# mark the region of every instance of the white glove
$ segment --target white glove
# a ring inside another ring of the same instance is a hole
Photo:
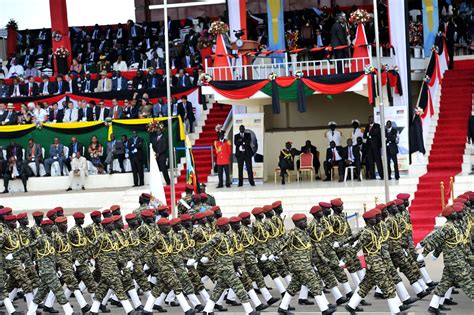
[[[422,253],[420,253],[417,257],[417,262],[423,262],[424,261],[424,257]]]
[[[81,265],[78,260],[75,260],[74,265],[75,267],[76,265],[76,267]]]
[[[148,265],[146,263],[143,268],[143,271],[146,271],[150,269]]]
[[[128,261],[125,267],[126,268],[132,270],[133,270],[133,263],[130,261]]]
[[[408,252],[404,249],[403,251],[405,256],[408,257],[409,256]]]
[[[268,259],[273,262],[277,259],[275,257],[272,253],[269,257],[268,255]]]
[[[339,263],[339,267],[341,267],[345,266],[345,262],[342,260],[340,260]]]
[[[90,262],[93,268],[94,266],[95,268],[95,259],[91,259]]]
[[[419,243],[418,243],[415,248],[417,250],[422,248],[422,245]]]
[[[354,248],[357,246],[358,242],[358,240],[354,242],[352,246]]]
[[[189,267],[193,266],[196,262],[196,260],[194,259],[188,259],[186,265]]]
[[[9,254],[4,258],[7,260],[13,260],[13,258],[14,258],[12,254],[11,253]]]
[[[261,258],[260,256],[260,261],[264,262],[267,261],[268,257],[264,254],[262,254]]]
[[[340,246],[339,242],[335,241],[333,244],[333,248],[339,248]]]
[[[204,258],[203,256],[200,260],[201,263],[206,264],[209,262],[209,258],[204,256]]]
[[[435,261],[439,258],[435,256],[434,256],[432,252],[431,257],[432,261]]]

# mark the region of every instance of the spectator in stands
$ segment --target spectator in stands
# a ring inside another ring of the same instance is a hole
[[[105,107],[105,103],[103,99],[99,100],[99,105],[95,107],[95,116],[97,119],[97,121],[105,121],[106,118],[111,116],[109,114],[109,109]]]
[[[110,71],[111,70],[111,66],[109,61],[105,58],[108,58],[104,55],[100,55],[99,60],[97,63],[96,67],[96,71],[99,73],[106,72],[106,73]]]
[[[63,172],[65,158],[64,151],[64,145],[60,143],[59,137],[55,137],[53,141],[53,144],[51,144],[49,152],[49,158],[45,159],[44,163],[46,174],[45,176],[51,176],[51,167],[54,162],[58,162],[60,169],[60,176],[62,176]]]
[[[104,172],[104,167],[101,160],[103,155],[103,147],[98,141],[97,137],[95,135],[91,137],[91,142],[88,147],[88,151],[90,158],[92,164],[96,167],[99,174],[103,174]]]
[[[144,186],[144,177],[143,164],[144,160],[143,149],[143,140],[140,136],[139,138],[136,130],[132,131],[132,137],[128,141],[128,148],[130,156],[130,160],[132,168],[133,175],[134,187],[139,186]]]
[[[27,78],[31,76],[35,77],[39,77],[41,73],[40,72],[34,65],[33,63],[30,63],[27,67],[24,73],[24,78],[25,76]]]
[[[141,54],[138,69],[139,69],[143,71],[149,70],[147,69],[152,66],[152,63],[149,61],[147,56],[145,55],[147,54]]]
[[[125,173],[124,163],[125,155],[125,151],[124,144],[121,140],[117,140],[116,141],[114,133],[110,135],[110,140],[107,145],[107,156],[105,161],[105,165],[109,167],[109,174],[113,174],[114,173],[113,166],[113,160],[117,159],[118,160],[121,171],[121,173]]]
[[[339,175],[339,182],[343,182],[344,171],[343,148],[340,146],[336,146],[335,141],[331,141],[330,146],[327,150],[326,155],[326,159],[324,163],[325,175],[326,177],[324,181],[331,181],[331,171],[333,167],[337,166]]]
[[[133,79],[132,84],[134,90],[140,90],[146,87],[147,87],[147,82],[146,78],[141,70],[138,70],[136,75]]]
[[[82,155],[84,154],[84,145],[81,143],[77,141],[77,137],[73,136],[71,139],[71,142],[69,146],[68,147],[68,156],[66,160],[65,161],[66,167],[67,165],[68,170],[71,170],[71,163],[75,155],[79,150]]]
[[[97,86],[94,91],[97,92],[108,92],[112,90],[112,80],[107,77],[107,73],[104,69],[100,74],[101,77],[99,81],[98,79]]]
[[[5,118],[7,113],[5,104],[4,103],[0,103],[0,122],[3,122]]]
[[[7,106],[7,110],[5,111],[1,120],[1,125],[16,125],[18,122],[18,117],[16,111],[14,110],[14,106],[12,103],[8,103]]]
[[[118,55],[117,60],[117,61],[113,63],[113,70],[116,71],[124,71],[124,72],[128,71],[127,63],[123,60],[121,55]]]
[[[285,148],[283,148],[280,152],[279,159],[279,163],[278,165],[280,169],[281,183],[283,185],[285,185],[285,176],[288,176],[288,170],[294,170],[294,159],[296,155],[300,155],[302,151],[299,151],[296,149],[292,147],[292,143],[290,142],[286,142],[285,144]]]
[[[336,130],[337,126],[337,123],[333,121],[331,121],[328,123],[329,129],[326,133],[325,136],[328,142],[328,147],[331,141],[334,141],[336,145],[336,146],[340,146],[341,142],[342,133],[338,130]]]
[[[67,108],[64,113],[64,117],[63,121],[66,122],[74,122],[78,121],[78,109],[74,107],[74,106],[73,102],[68,102]]]
[[[72,61],[72,63],[70,69],[70,73],[73,75],[81,74],[83,73],[83,69],[82,64],[81,65],[75,57]]]
[[[148,89],[154,89],[159,87],[162,86],[163,80],[162,76],[155,71],[154,72],[153,70],[148,73]]]
[[[7,162],[6,169],[3,176],[4,186],[4,191],[1,193],[7,193],[9,192],[8,185],[9,187],[9,182],[10,180],[14,180],[18,178],[20,178],[23,184],[25,194],[28,190],[27,189],[28,171],[27,167],[25,164],[21,163],[22,164],[17,164],[14,158],[15,157],[10,157]]]
[[[121,72],[119,71],[113,71],[112,74],[112,91],[124,91],[128,89],[128,83],[126,79],[122,77]]]
[[[0,59],[0,79],[3,79],[8,77],[8,71],[7,67],[3,64],[3,61],[4,60]]]
[[[34,97],[38,95],[38,86],[35,81],[35,79],[33,76],[29,76],[28,78],[28,82],[25,87],[25,96],[32,97]]]
[[[69,173],[69,186],[67,190],[65,191],[70,191],[72,190],[72,186],[73,180],[75,176],[79,176],[80,180],[80,183],[82,190],[85,190],[85,178],[87,175],[87,161],[82,155],[81,151],[77,151],[71,162],[71,170]]]
[[[313,166],[315,170],[316,178],[320,178],[319,177],[317,174],[319,173],[320,163],[319,156],[319,152],[316,147],[317,146],[312,145],[311,141],[310,140],[306,140],[305,145],[301,147],[300,151],[302,152],[300,153],[309,153],[313,154]],[[298,169],[299,167],[299,161],[297,162],[298,164]]]
[[[64,116],[64,111],[59,109],[58,107],[58,103],[56,102],[52,104],[52,108],[49,110],[48,121],[54,123],[59,123],[63,122]]]
[[[139,118],[148,118],[152,117],[152,115],[153,105],[145,99],[142,99],[141,102],[140,110],[139,114]]]
[[[0,97],[7,97],[8,93],[8,88],[6,84],[5,85],[5,80],[1,79],[0,80]]]
[[[33,112],[34,120],[36,124],[43,123],[48,121],[48,114],[46,110],[46,109],[43,108],[43,106],[42,102],[37,102],[36,104],[32,103],[27,104],[30,108],[30,104],[32,104],[35,106]]]
[[[67,90],[64,91],[66,92],[72,93],[76,93],[78,92],[78,88],[77,79],[73,79],[70,75],[66,74],[65,76],[64,74],[64,79],[63,81],[66,85],[67,86]]]
[[[179,69],[177,77],[173,77],[173,86],[180,87],[190,87],[191,85],[191,81],[189,75],[184,73],[184,69]]]
[[[125,118],[134,119],[139,118],[139,111],[140,113],[139,107],[136,100],[132,100],[129,102],[130,106],[126,109],[126,112],[124,109],[124,116]]]
[[[347,138],[347,145],[344,149],[343,154],[344,152],[344,159],[345,167],[353,166],[357,169],[355,169],[354,178],[358,180],[356,181],[361,181],[360,175],[361,167],[361,153],[358,145],[353,145],[353,141],[350,137],[348,140]]]
[[[352,142],[353,144],[357,143],[357,138],[361,137],[362,139],[363,135],[363,134],[359,126],[360,126],[360,124],[359,120],[355,119],[351,121],[352,127],[353,129],[351,135]]]
[[[162,98],[159,98],[157,103],[153,105],[153,108],[152,113],[153,117],[157,118],[158,117],[162,117],[162,114],[163,106],[165,106],[164,102]]]
[[[28,109],[26,105],[22,104],[20,109],[20,113],[18,116],[18,124],[29,124],[33,123],[33,115]]]
[[[54,85],[53,84],[55,93],[60,94],[61,94],[65,93],[69,91],[69,88],[68,83],[63,80],[62,74],[58,74],[55,84]]]
[[[346,26],[345,15],[342,13],[337,15],[337,21],[333,25],[331,29],[331,46],[334,47],[349,45],[347,37],[348,35]],[[335,59],[339,59],[348,58],[348,53],[347,49],[334,49],[334,55]],[[342,61],[337,61],[337,73],[342,73],[343,67],[344,65]]]
[[[12,97],[20,97],[24,95],[23,88],[20,84],[20,82],[18,78],[14,78],[13,81],[13,85],[10,86],[10,88],[9,95]]]
[[[7,78],[22,76],[24,75],[24,69],[22,65],[18,64],[16,58],[15,58],[11,60],[11,65],[8,72]]]
[[[93,121],[93,112],[92,108],[88,107],[86,101],[82,100],[81,102],[80,100],[80,106],[78,112],[78,121]]]
[[[38,177],[40,176],[40,164],[42,163],[43,159],[43,149],[41,145],[36,143],[35,143],[34,139],[30,138],[28,141],[28,146],[26,149],[25,158],[27,165],[34,164],[35,168],[33,169],[32,167],[32,171],[35,176]]]
[[[188,100],[186,95],[184,95],[181,97],[181,101],[185,109],[186,113],[185,118],[187,123],[189,127],[189,133],[193,133],[194,129],[194,125],[195,119],[194,109],[192,103],[189,101]]]
[[[118,103],[117,99],[112,99],[112,106],[109,111],[110,113],[109,117],[110,116],[113,119],[122,119],[122,115],[123,115],[122,111],[122,107],[118,105]]]
[[[97,83],[96,81],[91,79],[90,73],[87,73],[85,79],[82,83],[81,86],[83,94],[84,93],[90,93],[94,91],[96,87]]]
[[[51,84],[49,77],[46,75],[42,77],[42,82],[40,83],[39,90],[39,94],[40,96],[44,96],[52,94],[54,94],[54,86],[55,85]]]

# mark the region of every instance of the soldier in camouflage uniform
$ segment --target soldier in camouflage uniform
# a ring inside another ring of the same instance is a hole
[[[133,212],[136,216],[137,219],[141,224],[142,220],[141,215],[143,211],[147,210],[149,208],[150,198],[151,200],[151,195],[147,193],[142,193],[139,197],[139,206],[137,209],[133,210]]]
[[[186,184],[185,189],[185,196],[180,199],[177,204],[177,210],[179,215],[181,215],[187,213],[191,215],[193,215],[188,211],[193,208],[192,207],[192,197],[194,189],[194,185]]]
[[[299,291],[302,286],[306,287],[314,294],[316,302],[323,315],[335,313],[336,307],[329,304],[322,291],[320,276],[314,270],[311,263],[312,251],[312,243],[310,237],[307,232],[307,222],[306,215],[302,214],[296,214],[291,217],[296,228],[290,230],[282,239],[282,243],[276,244],[275,252],[278,254],[284,250],[288,250],[292,254],[288,256],[288,266],[292,275],[292,278],[288,286],[287,291],[282,300],[278,310],[278,314],[291,314],[288,309],[289,304],[293,296]]]
[[[211,207],[216,206],[216,202],[215,197],[211,195],[206,192],[206,185],[203,183],[201,183],[200,186],[200,193],[205,193],[207,197],[206,199],[206,203]]]
[[[86,286],[89,293],[95,293],[97,285],[94,279],[87,263],[91,255],[90,248],[91,243],[87,237],[83,227],[85,215],[81,212],[76,212],[72,214],[75,221],[75,224],[68,233],[69,241],[72,247],[72,259],[73,259],[76,271],[76,275],[79,282],[83,281]]]
[[[109,209],[104,209],[102,212],[103,219],[104,218],[108,218],[113,216],[112,213],[113,212]]]
[[[204,246],[196,250],[196,257],[203,257],[199,260],[205,264],[209,259],[206,255],[209,255],[214,258],[219,268],[216,285],[204,309],[203,314],[212,314],[216,302],[227,288],[231,288],[235,293],[241,302],[245,312],[245,314],[254,315],[260,314],[258,313],[260,312],[254,311],[249,301],[249,298],[240,279],[236,276],[236,271],[234,267],[234,251],[232,247],[232,240],[231,240],[228,232],[230,231],[229,219],[223,217],[217,220],[218,231]]]
[[[30,237],[32,240],[36,240],[41,234],[41,221],[43,220],[44,214],[44,213],[40,211],[36,211],[32,213],[34,224],[30,229]]]
[[[99,235],[104,232],[104,228],[101,224],[102,217],[101,216],[101,212],[99,211],[93,211],[89,214],[92,220],[92,224],[89,225],[84,228],[84,231],[88,239],[91,243],[95,243]]]
[[[474,282],[471,273],[469,264],[466,259],[462,233],[456,226],[455,223],[459,218],[456,211],[458,206],[448,206],[443,209],[441,214],[447,219],[446,223],[423,240],[423,251],[418,257],[419,261],[423,260],[429,253],[438,250],[443,252],[445,264],[441,280],[435,289],[428,311],[431,314],[442,314],[439,309],[440,302],[442,298],[451,286],[458,285],[470,299],[474,299]]]
[[[19,225],[18,230],[19,239],[21,247],[28,247],[33,240],[31,238],[31,232],[29,226],[28,228],[29,222],[28,217],[26,212],[17,214],[17,218]],[[40,284],[40,280],[37,273],[36,269],[33,263],[33,255],[30,249],[26,249],[22,252],[23,254],[22,261],[25,267],[28,279],[30,279],[33,288],[38,288]]]

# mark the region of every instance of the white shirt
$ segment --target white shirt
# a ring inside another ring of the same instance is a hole
[[[354,162],[353,146],[349,146],[351,147],[348,147],[348,151],[347,155],[348,155],[347,159],[352,162]]]
[[[98,120],[101,121],[105,119],[104,115],[105,109],[106,108],[101,108]]]
[[[77,169],[81,171],[82,172],[86,172],[87,174],[87,159],[82,156],[79,158],[74,158],[71,162],[71,167],[72,171],[76,170]]]
[[[333,160],[333,156],[335,156],[335,161],[338,161],[342,159],[338,152],[336,147],[335,147],[331,149],[332,153],[332,157],[331,155],[330,160],[331,161]]]
[[[13,86],[13,90],[12,97],[19,96],[21,96],[20,87],[20,86],[21,85],[17,84]]]
[[[35,117],[37,122],[44,122],[47,115],[47,113],[45,109],[39,109],[35,108],[33,112],[33,114]]]
[[[360,128],[355,128],[357,129],[353,129],[352,134],[352,139],[353,143],[357,143],[357,138],[359,137],[363,139],[363,133],[362,133]]]
[[[331,141],[334,141],[336,145],[336,146],[340,146],[341,140],[341,132],[337,130],[333,131],[329,130],[326,133],[326,137],[328,141],[328,147]]]
[[[24,70],[23,66],[16,64],[18,65],[12,65],[9,70],[8,73],[7,78],[9,78],[13,76],[23,76],[24,72]]]
[[[122,60],[119,64],[118,61],[113,64],[113,70],[115,71],[119,71],[124,72],[128,71],[128,68],[126,62]]]
[[[76,122],[78,118],[78,110],[75,108],[71,109],[66,109],[65,112],[63,121],[66,122]]]

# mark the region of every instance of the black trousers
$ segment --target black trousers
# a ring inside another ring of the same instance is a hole
[[[374,179],[376,178],[375,171],[375,163],[377,166],[377,170],[382,180],[384,175],[383,172],[383,168],[380,149],[376,147],[370,147],[367,154],[367,161],[369,168],[369,176],[371,176],[366,178],[369,179]]]
[[[223,178],[224,172],[226,177],[225,179],[225,183],[226,187],[230,187],[231,186],[230,175],[230,168],[229,164],[225,165],[215,165],[217,166],[218,178],[219,179],[218,186],[221,187],[223,186]]]
[[[8,191],[8,187],[9,183],[10,180],[14,180],[9,173],[7,173],[3,176],[4,186],[4,191]],[[24,174],[21,174],[19,177],[21,180],[23,184],[24,189],[25,193],[27,191],[27,187],[28,175]]]
[[[119,163],[120,168],[123,174],[125,171],[124,164],[125,154],[118,154],[113,156],[113,159],[117,159]],[[112,159],[112,163],[113,165],[113,161]],[[112,166],[111,164],[111,168],[112,170]]]
[[[238,158],[237,156],[238,168],[238,174],[239,186],[243,185],[243,173],[244,163],[245,163],[247,170],[249,184],[253,185],[255,184],[253,176],[252,161],[252,157],[250,156],[239,156]]]
[[[394,164],[395,178],[397,181],[400,177],[399,175],[398,160],[396,152],[395,154],[387,152],[388,162],[387,160],[388,168],[388,178],[391,179],[391,174],[392,172],[390,164],[392,160]]]
[[[144,185],[144,175],[143,160],[140,158],[135,157],[131,157],[130,159],[133,176],[134,186],[140,186]]]
[[[164,178],[167,185],[170,185],[170,178],[168,172],[168,168],[166,163],[166,159],[158,159],[156,160],[157,162],[159,170],[162,172]]]
[[[330,178],[331,176],[331,169],[332,167],[337,165],[338,167],[339,179],[343,179],[344,173],[344,168],[345,170],[344,163],[344,162],[341,158],[341,160],[333,162],[324,161],[324,167],[326,178]]]

